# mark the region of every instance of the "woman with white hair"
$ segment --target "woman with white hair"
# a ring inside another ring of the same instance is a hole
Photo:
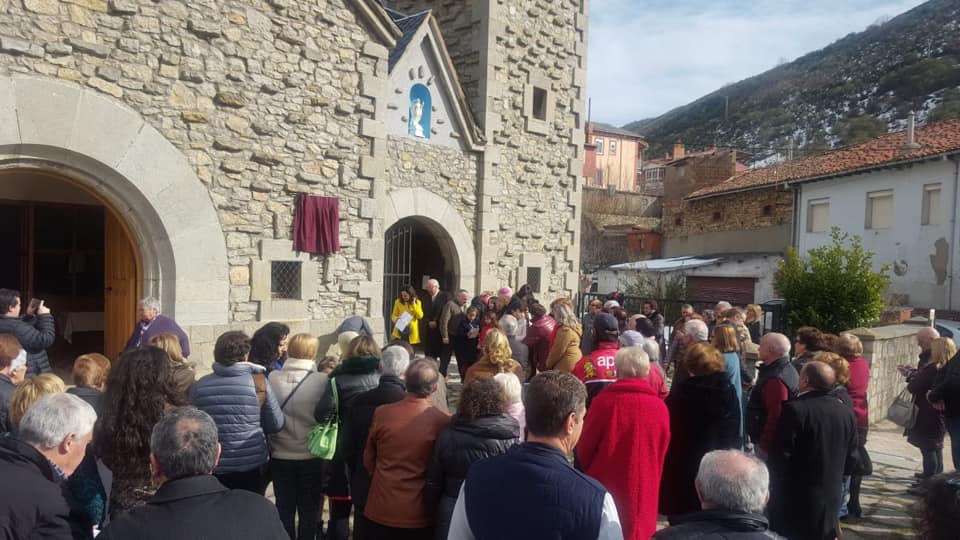
[[[525,409],[522,400],[522,385],[518,377],[512,373],[500,373],[494,376],[494,380],[500,385],[501,391],[501,396],[504,402],[506,411],[509,415],[516,419],[520,427],[520,438],[521,442],[525,441],[526,422],[525,417]]]
[[[500,318],[499,325],[501,331],[506,335],[512,354],[512,358],[521,364],[525,373],[524,380],[528,380],[533,374],[529,359],[529,347],[523,343],[523,336],[521,330],[524,323],[513,315],[505,314]]]
[[[656,532],[659,489],[662,469],[670,437],[670,421],[665,403],[658,396],[647,380],[650,368],[649,357],[640,347],[627,347],[617,351],[614,358],[618,380],[607,387],[594,398],[584,421],[582,434],[576,452],[582,471],[599,481],[609,492],[615,501],[622,525],[624,538],[649,538]]]
[[[176,335],[179,339],[183,357],[188,358],[190,354],[189,340],[186,334],[174,320],[161,314],[159,299],[148,297],[141,300],[138,307],[138,315],[139,319],[125,347],[124,352],[141,347],[146,347],[152,337],[162,333],[171,333]]]

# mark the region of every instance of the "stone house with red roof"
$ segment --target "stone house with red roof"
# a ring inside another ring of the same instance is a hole
[[[665,204],[664,223],[673,223],[672,235],[687,234],[686,248],[713,254],[720,248],[743,246],[743,251],[781,250],[788,245],[796,245],[801,253],[829,242],[831,227],[862,237],[865,248],[874,252],[877,267],[888,263],[892,269],[891,294],[914,306],[954,309],[960,304],[960,289],[953,272],[960,262],[955,245],[958,236],[957,199],[960,176],[960,120],[952,120],[881,136],[869,141],[820,154],[738,174],[721,183],[694,191],[668,216]],[[667,253],[673,247],[668,232]]]

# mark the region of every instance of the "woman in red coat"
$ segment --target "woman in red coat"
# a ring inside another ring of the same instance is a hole
[[[582,470],[603,484],[613,497],[623,528],[625,540],[649,539],[656,531],[658,499],[662,468],[670,438],[668,410],[646,379],[650,368],[648,356],[640,347],[628,347],[618,351],[615,357],[618,380],[603,390],[593,399],[576,452]]]
[[[849,498],[847,505],[847,513],[855,517],[860,517],[862,513],[859,497],[863,475],[872,474],[872,463],[866,448],[867,435],[869,426],[867,393],[870,375],[870,364],[862,355],[863,347],[861,342],[857,336],[849,333],[841,333],[837,345],[837,352],[848,361],[850,374],[846,387],[852,401],[856,420],[858,439],[858,450],[857,461],[850,479]]]

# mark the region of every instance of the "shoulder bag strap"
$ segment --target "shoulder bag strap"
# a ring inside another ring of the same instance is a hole
[[[337,422],[339,422],[339,403],[337,386],[335,378],[332,378],[331,381],[332,392],[335,409],[335,414]]]
[[[280,406],[280,408],[282,411],[284,407],[290,400],[301,386],[313,372],[308,372],[294,388],[288,396],[284,400]]]
[[[266,400],[266,378],[264,374],[260,373],[251,373],[254,383],[256,396],[260,407],[262,408]]]

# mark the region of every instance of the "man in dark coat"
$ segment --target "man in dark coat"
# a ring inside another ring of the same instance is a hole
[[[151,440],[150,470],[155,482],[160,484],[158,491],[146,504],[114,519],[97,538],[101,540],[136,538],[140,540],[183,538],[203,538],[207,540],[250,538],[275,540],[288,539],[275,506],[263,497],[247,491],[226,489],[211,473],[218,460],[220,451],[217,428],[212,418],[198,409],[183,407],[172,411],[159,421],[153,429]]]
[[[704,455],[699,465],[695,486],[702,510],[669,518],[670,526],[656,533],[653,538],[660,540],[677,540],[693,538],[710,538],[734,540],[775,540],[783,538],[769,530],[769,525],[763,513],[769,497],[769,474],[766,466],[760,459],[736,450],[715,450]]]
[[[92,407],[76,396],[62,393],[45,396],[34,403],[21,419],[17,437],[0,437],[0,476],[3,480],[4,489],[0,490],[0,536],[7,540],[26,540],[31,539],[70,540],[74,538],[72,516],[63,489],[63,484],[83,460],[87,446],[92,438],[96,415]]]
[[[26,376],[30,377],[43,373],[50,372],[51,368],[46,350],[52,345],[55,339],[55,326],[54,319],[49,309],[42,300],[35,305],[27,306],[26,315],[20,318],[21,306],[20,292],[8,289],[0,289],[0,333],[13,334],[27,352],[27,367]]]
[[[442,353],[443,346],[440,328],[440,321],[444,307],[451,299],[450,294],[440,290],[439,282],[434,278],[427,281],[426,290],[427,294],[420,298],[424,314],[420,324],[423,330],[421,339],[424,345],[424,351],[426,356],[439,361]]]
[[[769,513],[771,529],[791,539],[816,540],[832,540],[839,536],[838,511],[841,503],[839,486],[846,471],[851,471],[858,444],[855,418],[852,409],[830,392],[835,385],[835,375],[831,367],[821,362],[811,361],[804,365],[800,378],[798,398],[784,404],[776,437],[768,459],[771,472],[771,499]]]
[[[766,458],[774,439],[784,403],[796,395],[799,382],[799,375],[789,359],[790,343],[789,338],[780,333],[771,332],[761,338],[758,355],[762,364],[759,368],[755,386],[750,394],[746,409],[744,425],[758,451],[759,457]]]
[[[409,365],[409,353],[401,346],[388,346],[382,353],[380,364],[380,379],[377,387],[360,394],[355,398],[343,423],[344,435],[344,458],[350,473],[350,492],[355,511],[355,519],[362,514],[370,484],[370,475],[363,463],[363,454],[376,408],[381,405],[398,402],[404,398],[406,394],[403,375]]]

